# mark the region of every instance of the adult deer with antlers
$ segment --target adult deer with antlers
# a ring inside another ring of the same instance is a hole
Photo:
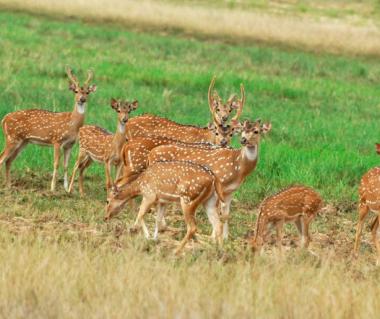
[[[77,171],[79,168],[79,187],[80,195],[84,196],[83,182],[85,169],[89,167],[93,161],[104,163],[105,165],[106,184],[107,192],[110,188],[112,183],[111,172],[111,164],[117,167],[116,179],[118,176],[122,166],[121,155],[121,151],[126,141],[125,132],[130,112],[137,109],[138,105],[138,101],[136,100],[132,102],[116,100],[112,98],[110,104],[112,108],[116,111],[118,115],[116,133],[112,134],[105,130],[95,125],[86,125],[80,128],[79,133],[79,145],[80,145],[78,158],[74,168],[68,192],[72,192],[75,176]]]
[[[217,240],[221,243],[222,223],[218,223],[217,200],[224,201],[221,185],[218,177],[214,175],[212,171],[206,167],[197,164],[184,162],[160,162],[152,165],[135,180],[122,190],[115,188],[108,196],[106,209],[105,220],[108,220],[120,212],[126,203],[131,199],[140,195],[143,197],[137,218],[134,227],[141,226],[147,239],[151,236],[143,220],[144,216],[150,209],[155,204],[159,205],[156,223],[155,238],[157,237],[158,223],[160,222],[162,207],[169,202],[179,202],[182,208],[187,226],[187,232],[176,251],[176,254],[180,252],[187,242],[196,233],[195,212],[198,206],[202,204],[205,206],[209,218],[216,221],[214,225]]]
[[[217,143],[217,135],[207,127],[202,128],[191,125],[187,125],[179,124],[173,121],[154,115],[146,114],[130,119],[126,132],[127,138],[130,139],[143,136],[160,136],[169,138],[175,140],[191,143],[206,142]],[[209,88],[209,105],[213,121],[212,124],[216,127],[220,125],[226,126],[226,119],[233,109],[237,110],[236,114],[231,120],[232,125],[237,122],[242,112],[245,101],[244,85],[241,86],[241,92],[242,96],[240,100],[238,100],[234,97],[229,99],[225,105],[221,101],[217,94],[211,95],[215,80],[213,79]]]
[[[309,227],[310,222],[314,219],[322,207],[323,203],[319,194],[309,187],[303,186],[292,186],[264,200],[260,206],[259,213],[256,224],[256,231],[254,237],[251,241],[252,250],[256,252],[260,251],[265,239],[266,232],[268,224],[272,224],[276,227],[277,239],[277,245],[281,251],[282,246],[282,236],[283,224],[286,222],[294,222],[301,236],[301,245],[307,248],[310,242]]]
[[[159,161],[189,161],[209,167],[218,178],[221,183],[225,200],[221,205],[221,213],[224,220],[223,234],[224,238],[228,237],[228,219],[232,197],[232,193],[238,189],[248,175],[255,169],[258,159],[260,138],[262,134],[268,133],[271,129],[271,124],[261,124],[260,120],[253,122],[245,121],[242,126],[241,141],[242,149],[201,149],[172,145],[166,145],[155,148],[150,152],[148,159],[150,165]],[[213,237],[216,235],[213,230]]]
[[[54,191],[56,186],[56,181],[61,151],[63,148],[64,160],[64,185],[66,190],[68,186],[68,163],[71,150],[77,138],[80,127],[83,126],[87,99],[90,93],[95,92],[97,86],[89,84],[93,76],[92,71],[88,71],[88,76],[82,87],[70,68],[67,68],[66,71],[70,81],[69,89],[74,92],[75,96],[74,108],[72,112],[53,112],[45,110],[35,109],[16,111],[5,116],[2,121],[2,126],[6,141],[5,149],[0,156],[0,166],[5,162],[6,170],[6,185],[10,186],[11,182],[10,169],[13,161],[27,144],[50,145],[54,146],[54,169],[51,184],[51,190]]]
[[[242,112],[245,101],[245,93],[243,83],[240,87],[241,93],[241,97],[242,98],[238,99],[236,94],[232,94],[229,98],[226,103],[224,103],[214,88],[216,79],[214,75],[210,84],[208,91],[208,101],[211,114],[214,114],[213,118],[220,124],[225,124],[228,120],[232,111],[234,110],[238,111],[232,120],[234,121],[238,120]]]
[[[378,215],[376,217],[371,224],[371,228],[373,241],[377,250],[378,257],[377,258],[377,264],[380,265],[380,244],[378,238],[379,228],[380,206],[380,167],[375,167],[370,170],[366,173],[362,177],[359,188],[359,217],[356,234],[354,249],[354,256],[357,256],[359,248],[363,225],[366,217],[371,210],[373,212]]]

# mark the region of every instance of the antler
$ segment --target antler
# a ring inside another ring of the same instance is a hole
[[[239,107],[238,107],[236,115],[232,118],[233,121],[238,120],[241,115],[243,108],[243,107],[245,103],[245,91],[244,86],[242,83],[240,87],[241,91],[241,99],[239,101]]]
[[[66,66],[66,71],[67,75],[72,83],[79,87],[79,82],[75,75],[72,73],[72,69],[68,66]]]
[[[213,107],[213,101],[212,92],[214,88],[216,77],[217,76],[213,76],[213,77],[210,84],[208,92],[208,99],[210,111],[213,115],[214,112]]]
[[[88,87],[90,83],[91,79],[92,81],[93,76],[93,72],[90,68],[88,71],[88,75],[86,80],[84,84],[84,87]]]
[[[236,94],[232,94],[227,101],[227,102],[230,106],[232,104],[234,99],[238,97],[237,96]]]

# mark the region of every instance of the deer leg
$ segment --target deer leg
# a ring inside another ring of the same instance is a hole
[[[84,197],[84,189],[83,185],[84,177],[84,173],[85,169],[86,169],[91,165],[92,161],[93,160],[89,157],[87,157],[86,160],[81,163],[79,167],[79,181],[78,179],[79,184],[79,188],[80,196],[83,197]]]
[[[71,146],[64,148],[64,187],[67,192],[69,190],[68,185],[68,165],[72,148],[72,144]]]
[[[276,236],[277,234],[276,240],[278,248],[281,254],[282,252],[282,245],[283,231],[283,227],[284,221],[282,220],[275,222],[276,230]]]
[[[17,143],[7,142],[4,150],[0,156],[0,166],[5,162],[6,166],[5,179],[5,183],[8,188],[11,184],[11,179],[10,172],[11,164],[13,161],[17,156],[21,150],[23,143],[21,142]]]
[[[72,175],[70,183],[68,190],[68,194],[72,192],[75,179],[76,174],[78,169],[82,166],[87,159],[86,153],[79,150],[78,158],[74,166]]]
[[[52,180],[51,185],[51,191],[54,192],[56,187],[56,182],[58,171],[60,155],[60,144],[54,144],[54,167]]]
[[[354,256],[357,257],[358,255],[359,244],[363,226],[365,218],[367,215],[369,211],[369,209],[367,205],[363,203],[359,203],[359,219],[358,221],[356,234],[354,248]]]
[[[185,220],[187,227],[187,231],[185,236],[181,242],[180,241],[179,247],[175,250],[175,254],[178,255],[182,250],[186,244],[192,237],[196,232],[195,213],[196,207],[193,207],[196,205],[189,205],[185,204],[183,200],[181,200],[181,205],[184,215]]]
[[[150,237],[150,235],[143,218],[144,218],[144,216],[150,209],[153,205],[156,199],[155,197],[147,198],[149,197],[143,197],[139,211],[139,212],[133,227],[136,228],[139,226],[141,226],[143,230],[145,236],[148,240]]]
[[[204,204],[208,218],[213,228],[212,234],[211,236],[213,240],[217,240],[221,244],[223,240],[222,234],[223,232],[223,226],[220,220],[218,212],[218,202],[216,194],[215,195],[215,191],[212,195]]]
[[[373,225],[372,226],[372,230],[371,228],[372,234],[372,238],[376,248],[377,252],[377,258],[376,265],[379,266],[380,264],[380,244],[378,239],[379,225],[379,213],[378,216]]]
[[[158,238],[158,233],[163,230],[166,229],[166,223],[164,217],[165,210],[166,206],[164,204],[160,203],[159,202],[157,206],[156,221],[154,235],[154,240],[157,240]]]
[[[111,168],[111,161],[106,161],[105,163],[105,167],[106,183],[106,187],[107,193],[108,193],[112,185]]]
[[[229,216],[230,208],[232,197],[232,195],[227,195],[225,198],[225,203],[221,202],[221,207],[220,205],[221,210],[221,214],[223,222],[224,222],[223,227],[223,237],[226,241],[228,239],[228,235],[229,231],[228,226],[228,220]]]

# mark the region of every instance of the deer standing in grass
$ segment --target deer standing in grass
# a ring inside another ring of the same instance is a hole
[[[73,74],[71,69],[67,68],[66,71],[70,81],[69,89],[74,92],[75,96],[74,109],[72,112],[53,112],[45,110],[35,109],[16,111],[5,116],[2,121],[2,126],[6,141],[5,149],[0,156],[0,166],[5,162],[6,170],[6,185],[10,186],[11,182],[10,169],[12,163],[26,145],[30,143],[34,144],[54,146],[54,169],[51,184],[51,191],[55,190],[61,150],[63,150],[64,160],[64,186],[66,190],[68,186],[68,163],[72,147],[76,141],[79,130],[84,121],[87,100],[90,93],[95,92],[97,86],[89,84],[94,74],[88,70],[88,77],[81,88],[78,80]]]
[[[162,216],[163,206],[169,202],[179,202],[183,211],[186,224],[187,224],[187,232],[176,251],[177,254],[181,251],[187,242],[196,233],[195,213],[198,206],[203,204],[210,219],[216,220],[215,226],[216,237],[221,244],[222,230],[222,223],[217,224],[218,219],[217,202],[219,200],[223,201],[223,195],[219,179],[206,167],[192,163],[182,162],[160,162],[152,165],[135,180],[122,190],[118,190],[115,186],[108,196],[106,209],[105,220],[108,220],[120,212],[126,203],[131,199],[142,194],[142,200],[138,215],[134,225],[136,227],[141,226],[146,238],[150,237],[149,232],[143,220],[144,216],[154,204],[158,205],[158,210],[154,238],[157,238],[158,230],[158,225]]]
[[[245,121],[242,126],[241,141],[242,149],[230,149],[226,148],[218,149],[201,149],[172,145],[165,145],[154,148],[150,153],[148,159],[150,165],[159,161],[189,161],[209,167],[221,182],[223,193],[224,201],[221,205],[221,213],[224,220],[223,231],[224,238],[228,239],[228,219],[232,197],[232,193],[238,189],[245,179],[256,167],[258,159],[260,138],[262,134],[268,133],[271,129],[271,124],[261,124],[260,120],[253,122]],[[215,237],[214,227],[212,236]],[[211,219],[211,223],[215,222]]]
[[[357,256],[359,248],[361,235],[364,222],[369,210],[377,214],[376,218],[372,221],[371,228],[373,241],[377,250],[378,257],[377,258],[377,265],[380,265],[380,244],[378,239],[379,231],[380,202],[380,167],[375,167],[370,170],[364,174],[361,180],[359,188],[359,217],[356,234],[354,249],[354,256]]]
[[[307,248],[310,242],[309,227],[310,222],[314,219],[322,207],[323,203],[319,194],[309,187],[301,186],[292,186],[264,200],[260,206],[260,208],[256,224],[256,231],[253,240],[251,241],[252,251],[260,251],[264,243],[268,224],[272,224],[276,227],[277,239],[277,244],[280,250],[282,249],[282,236],[283,226],[285,222],[294,222],[301,236],[301,246]]]
[[[117,167],[117,172],[116,177],[117,179],[122,166],[121,155],[121,151],[126,141],[125,132],[130,112],[137,109],[138,103],[136,100],[131,103],[127,101],[123,102],[112,98],[110,105],[118,114],[116,134],[112,134],[105,130],[95,125],[86,125],[79,129],[79,145],[80,145],[78,157],[73,172],[68,193],[72,191],[76,173],[79,168],[79,187],[80,195],[84,196],[83,182],[85,169],[89,167],[93,161],[104,163],[105,164],[106,186],[108,192],[112,184],[111,169],[111,164]]]
[[[148,114],[130,118],[126,132],[127,138],[130,140],[135,137],[150,136],[160,136],[184,142],[191,143],[205,142],[216,143],[216,135],[207,127],[202,128],[190,125],[179,124],[168,119],[153,115]],[[231,123],[236,123],[242,112],[245,101],[245,94],[243,84],[241,87],[241,99],[238,99],[234,96],[229,99],[226,104],[223,104],[217,93],[211,94],[215,80],[213,80],[210,85],[208,96],[209,104],[214,126],[222,125],[225,126],[228,119],[228,115],[235,109],[237,110],[235,116],[232,118]]]
[[[151,150],[160,145],[179,145],[197,148],[214,149],[218,149],[229,144],[232,137],[237,131],[234,126],[230,125],[225,126],[221,125],[213,126],[214,125],[208,127],[215,135],[215,139],[216,145],[209,143],[188,143],[175,140],[165,137],[155,136],[157,137],[136,137],[126,143],[122,150],[122,156],[124,165],[123,168],[123,175],[116,183],[117,187],[121,187],[134,179],[145,170],[148,165],[148,156]]]

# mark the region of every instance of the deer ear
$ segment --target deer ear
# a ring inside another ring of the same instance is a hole
[[[131,106],[131,110],[136,110],[138,107],[138,101],[136,100],[134,101],[130,104]]]
[[[246,119],[243,123],[243,129],[249,129],[250,125],[250,122],[247,120]]]
[[[241,132],[243,127],[241,123],[237,120],[231,120],[231,125],[233,129],[235,135],[236,134],[237,134]]]
[[[272,128],[272,124],[270,123],[264,123],[261,128],[261,130],[263,134],[267,134]]]
[[[119,103],[116,99],[112,98],[111,99],[110,104],[111,106],[114,110],[119,111]]]
[[[209,123],[207,127],[209,129],[207,130],[214,131],[215,130],[215,126],[214,123]]]
[[[95,85],[91,85],[88,89],[89,92],[95,92],[97,88],[97,86]]]
[[[73,91],[74,93],[76,90],[76,85],[74,83],[70,83],[69,86],[69,90]]]

